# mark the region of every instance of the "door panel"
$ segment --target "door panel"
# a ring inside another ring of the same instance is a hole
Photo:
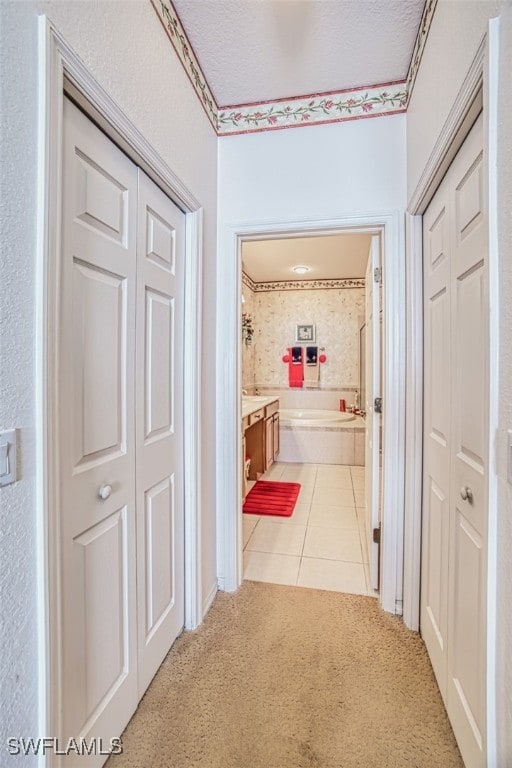
[[[449,191],[447,183],[442,183],[424,218],[424,364],[425,378],[424,401],[424,466],[421,628],[443,699],[446,695],[448,600],[447,592],[448,574],[451,429],[450,400],[450,300]]]
[[[466,139],[424,216],[424,308],[425,312],[424,479],[421,629],[466,768],[480,768],[485,765],[486,671],[486,640],[488,424],[488,336],[487,239],[483,176],[482,121],[481,115]]]
[[[185,244],[185,216],[146,175],[139,171],[139,207],[137,293],[137,352],[137,533],[138,555],[137,567],[139,695],[143,693],[184,624],[184,498],[182,455],[183,435],[183,299]]]
[[[73,351],[73,357],[76,428],[75,433],[75,467],[81,470],[92,462],[108,462],[113,454],[122,452],[126,441],[126,405],[124,372],[126,356],[126,301],[125,278],[73,260],[74,337],[76,341]]]
[[[62,653],[60,730],[63,738],[103,737],[107,744],[111,737],[120,735],[137,705],[135,570],[135,457],[134,410],[134,382],[137,168],[76,108],[65,98],[64,111],[62,258],[60,279],[59,398],[59,450],[60,500],[59,519],[62,565],[61,643]],[[105,760],[103,756],[90,756],[87,766],[99,766]],[[99,495],[100,487],[112,487],[103,500]]]
[[[454,225],[452,239],[452,364],[454,372],[452,393],[453,413],[453,437],[451,505],[452,519],[450,560],[453,564],[449,595],[449,621],[454,630],[450,633],[448,688],[448,711],[464,759],[468,768],[485,765],[485,714],[486,710],[485,655],[487,553],[488,401],[488,321],[489,307],[487,283],[487,243],[485,205],[483,184],[482,121],[480,116],[451,167],[454,191]],[[464,500],[465,490],[469,488],[470,496]]]
[[[174,477],[169,477],[160,482],[145,493],[145,513],[146,549],[145,553],[146,567],[146,628],[147,638],[151,639],[165,615],[168,609],[174,605],[176,581],[174,570],[174,559],[168,555],[174,551],[175,546],[174,527]]]
[[[156,292],[146,287],[145,314],[146,329],[145,352],[145,412],[146,416],[145,427],[146,442],[168,436],[172,433],[173,376],[174,366],[173,360],[174,320],[174,302],[172,298]]]

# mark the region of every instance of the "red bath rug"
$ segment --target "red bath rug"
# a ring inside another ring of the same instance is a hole
[[[249,514],[283,516],[288,517],[292,515],[300,491],[301,485],[297,483],[269,481],[257,481],[247,496],[243,508],[243,512]]]

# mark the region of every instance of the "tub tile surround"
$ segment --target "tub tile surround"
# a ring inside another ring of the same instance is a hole
[[[244,545],[244,579],[376,596],[370,585],[368,562],[364,502],[364,467],[311,464],[291,464],[276,462],[264,476],[264,480],[277,480],[301,483],[301,490],[296,508],[291,518],[243,515]]]
[[[297,463],[303,462],[308,463],[332,465],[352,465],[363,466],[365,459],[365,423],[362,417],[358,416],[352,421],[345,422],[340,426],[311,427],[305,426],[292,426],[280,425],[280,460],[284,462]]]

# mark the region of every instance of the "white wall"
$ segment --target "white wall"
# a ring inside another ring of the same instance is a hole
[[[512,219],[512,90],[510,80],[512,69],[512,3],[508,4],[502,15],[500,48],[501,54],[499,92],[500,101],[499,124],[498,173],[498,190],[501,308],[500,327],[500,378],[498,452],[499,493],[498,504],[499,513],[498,536],[498,599],[497,603],[498,621],[497,671],[498,691],[498,766],[508,766],[512,758],[512,531],[512,486],[507,481],[507,430],[512,430]]]
[[[439,0],[407,115],[407,144],[408,194],[412,195],[448,114],[487,28],[488,19],[502,13],[502,36],[500,48],[500,70],[499,185],[498,194],[500,281],[500,420],[498,436],[498,464],[499,488],[498,515],[497,675],[497,768],[510,765],[512,749],[512,623],[510,607],[512,603],[512,488],[506,480],[506,431],[512,428],[512,310],[510,300],[512,293],[512,230],[510,212],[512,208],[512,90],[509,82],[512,69],[512,11],[510,0],[504,3],[493,0],[462,2]]]
[[[215,400],[215,351],[209,331],[215,324],[215,308],[216,246],[217,139],[149,2],[138,0],[131,2],[27,2],[1,2],[2,42],[0,53],[1,113],[1,262],[0,297],[2,340],[0,372],[0,428],[12,426],[20,429],[20,453],[19,482],[1,490],[0,583],[2,613],[0,631],[0,673],[2,710],[0,729],[0,750],[3,754],[6,736],[37,736],[37,608],[35,510],[34,319],[36,228],[37,109],[37,13],[46,13],[96,78],[204,206],[204,310],[203,467],[203,594],[208,596],[216,580],[214,499],[215,495]]]
[[[488,19],[498,14],[505,0],[438,0],[435,12],[407,113],[407,160],[408,200],[412,195],[454,101],[487,28]]]
[[[222,137],[219,142],[219,223],[230,223],[323,218],[405,208],[405,114],[380,118],[359,120],[335,124]]]

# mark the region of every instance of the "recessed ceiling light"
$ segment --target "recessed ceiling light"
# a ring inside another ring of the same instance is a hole
[[[310,268],[306,266],[299,265],[294,267],[293,266],[293,271],[298,274],[304,274],[310,271]]]

